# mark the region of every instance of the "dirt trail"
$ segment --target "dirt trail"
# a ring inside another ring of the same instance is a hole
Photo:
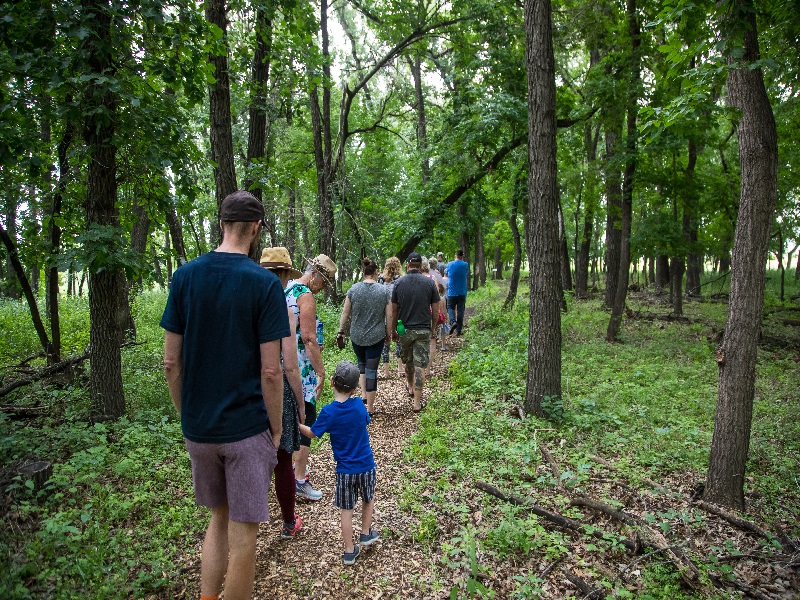
[[[430,557],[421,545],[414,542],[412,534],[418,525],[417,518],[399,508],[401,479],[407,467],[402,455],[406,439],[417,430],[418,415],[414,414],[402,380],[393,367],[388,380],[379,379],[375,416],[368,429],[377,466],[376,506],[373,527],[382,532],[382,541],[364,550],[354,566],[343,566],[339,511],[333,504],[335,466],[327,435],[311,457],[311,482],[326,494],[321,501],[298,503],[297,512],[304,521],[303,529],[294,540],[280,540],[280,512],[273,491],[270,504],[272,520],[262,525],[259,537],[254,598],[276,597],[281,598],[430,598],[438,596],[431,586],[437,557]],[[456,347],[461,341],[450,343],[447,351],[436,356],[431,380],[426,387],[425,400],[435,403],[438,387],[443,384]],[[357,506],[354,519],[354,530],[360,531],[360,510]]]

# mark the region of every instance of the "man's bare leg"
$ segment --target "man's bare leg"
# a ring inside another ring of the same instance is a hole
[[[414,367],[413,406],[413,410],[417,411],[421,410],[421,406],[423,395],[423,389],[425,381],[425,369],[420,367]]]
[[[228,543],[228,505],[221,505],[212,509],[212,515],[205,536],[201,554],[201,594],[207,596],[218,596],[221,592],[223,583],[228,566],[228,556],[229,552]]]
[[[253,591],[256,559],[256,542],[260,523],[245,523],[229,521],[228,534],[230,553],[228,564],[228,572],[225,583],[225,592],[224,596],[226,600],[250,600]]]

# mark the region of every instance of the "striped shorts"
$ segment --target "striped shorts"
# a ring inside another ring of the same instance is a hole
[[[365,504],[372,501],[374,497],[376,481],[376,468],[369,471],[362,473],[352,474],[336,472],[336,486],[334,504],[337,507],[344,510],[353,510],[359,495]]]

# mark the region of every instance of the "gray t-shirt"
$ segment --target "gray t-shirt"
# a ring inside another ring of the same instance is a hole
[[[372,282],[358,282],[348,290],[347,295],[351,304],[351,316],[350,337],[355,344],[362,346],[370,346],[376,344],[386,337],[385,310],[389,300],[389,291],[383,284]]]
[[[434,281],[419,271],[413,270],[397,280],[392,293],[392,302],[398,304],[398,318],[402,320],[406,329],[431,330],[431,305],[440,302],[440,297]]]

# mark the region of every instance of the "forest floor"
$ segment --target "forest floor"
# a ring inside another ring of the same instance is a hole
[[[388,379],[384,379],[381,366],[374,416],[369,427],[370,440],[377,466],[377,479],[373,528],[381,533],[381,541],[364,550],[354,566],[345,566],[342,559],[343,547],[340,524],[340,510],[333,505],[335,482],[335,465],[328,436],[324,436],[312,452],[310,460],[310,481],[325,494],[320,502],[298,501],[296,511],[303,520],[303,528],[293,540],[280,539],[281,513],[272,487],[270,493],[270,522],[262,524],[258,540],[254,598],[276,597],[283,599],[332,598],[421,598],[448,597],[450,591],[436,593],[435,570],[440,559],[423,545],[414,542],[412,533],[418,529],[418,517],[400,508],[402,480],[407,468],[403,455],[407,439],[417,430],[419,415],[412,412],[412,404],[393,358]],[[464,342],[463,338],[449,338],[446,351],[437,353],[432,369],[432,377],[425,386],[424,401],[433,403],[441,386],[447,385],[447,374],[452,358]],[[188,576],[186,598],[193,598],[199,587],[199,544],[197,553],[192,555],[194,562],[183,566]],[[354,512],[354,531],[360,531],[361,518],[359,503]],[[475,309],[469,308],[465,313],[468,318]]]
[[[590,453],[577,465],[569,447],[539,440],[542,456],[519,458],[509,466],[499,454],[495,472],[463,477],[440,473],[438,467],[409,458],[409,445],[415,433],[429,431],[431,415],[421,430],[420,421],[450,385],[450,364],[457,353],[470,347],[465,339],[456,339],[437,357],[424,396],[432,405],[420,415],[413,414],[403,381],[392,364],[389,380],[380,379],[375,416],[368,429],[378,469],[374,528],[381,532],[382,541],[364,551],[354,566],[343,566],[339,510],[332,505],[335,466],[327,437],[311,451],[311,480],[325,495],[319,503],[298,503],[297,511],[305,525],[293,541],[280,540],[280,510],[271,491],[271,522],[263,524],[259,535],[254,598],[445,598],[482,597],[509,598],[541,597],[550,598],[629,597],[717,598],[749,597],[778,600],[800,598],[799,540],[792,539],[798,525],[785,520],[774,523],[774,533],[782,537],[783,547],[698,508],[704,472],[680,468],[654,482],[626,458]],[[486,494],[475,484],[504,476],[504,469],[515,471],[522,485],[505,489],[514,501],[533,504],[572,518],[609,535],[600,540],[551,525]],[[183,567],[186,579],[185,598],[194,598],[199,588],[199,538],[196,552]],[[580,506],[584,499],[600,501],[640,521],[639,527],[625,527],[612,515]],[[683,553],[700,567],[699,580],[689,587],[674,575]],[[535,546],[511,552],[486,550],[485,540],[494,537],[513,547],[518,537],[515,527]],[[755,523],[769,522],[771,509],[756,493],[748,497],[748,513]],[[638,296],[638,308],[628,318],[650,321],[654,316],[642,311],[661,308],[650,298]],[[637,552],[627,554],[619,543],[636,539]],[[587,469],[577,486],[569,482],[576,472]],[[360,511],[356,508],[354,530],[360,530]],[[476,399],[475,414],[487,408]],[[647,592],[655,586],[661,589],[654,597]],[[664,546],[653,552],[652,541]],[[515,525],[507,531],[509,516]],[[444,416],[435,408],[438,422]],[[651,549],[639,548],[640,540]]]

